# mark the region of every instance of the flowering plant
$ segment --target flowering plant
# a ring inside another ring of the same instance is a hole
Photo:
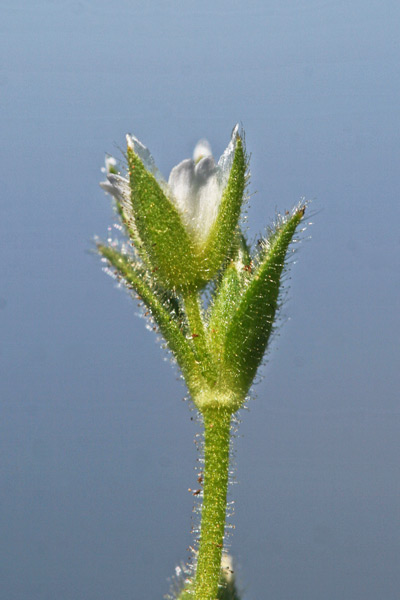
[[[172,169],[168,181],[164,180],[147,148],[133,136],[127,135],[126,173],[122,174],[115,159],[107,156],[105,171],[106,179],[100,186],[113,197],[128,243],[97,243],[98,251],[114,274],[142,301],[148,315],[163,336],[185,379],[191,398],[200,414],[204,425],[204,467],[199,479],[202,500],[200,533],[195,558],[195,567],[178,594],[180,600],[192,597],[196,600],[233,599],[239,598],[230,570],[221,567],[223,558],[232,416],[243,406],[270,339],[278,307],[281,282],[289,247],[306,208],[301,205],[277,219],[276,225],[252,252],[239,224],[248,178],[248,165],[243,136],[236,125],[226,150],[216,164],[207,141],[202,140],[196,145],[192,159],[186,159]],[[211,291],[206,302],[205,290]]]

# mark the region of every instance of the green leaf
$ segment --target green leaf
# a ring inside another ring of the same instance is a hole
[[[133,262],[128,256],[109,246],[98,244],[97,248],[100,255],[104,257],[129,287],[134,289],[151,313],[170,349],[175,356],[192,394],[198,385],[197,377],[200,377],[193,346],[192,340],[187,339],[186,323],[178,299],[169,292],[164,291],[154,285],[143,267]]]
[[[131,148],[128,148],[128,159],[132,207],[136,228],[155,276],[168,288],[181,290],[190,289],[197,289],[202,283],[199,271],[199,260],[194,251],[192,242],[183,224],[180,216],[176,208],[166,196],[155,178],[144,166],[140,159]]]
[[[276,227],[275,231],[268,241],[260,256],[260,261],[251,278],[230,320],[225,337],[223,353],[223,360],[225,364],[225,377],[229,382],[229,387],[239,390],[243,397],[247,394],[264,355],[272,329],[277,309],[282,274],[289,245],[293,238],[294,233],[304,214],[304,206]]]

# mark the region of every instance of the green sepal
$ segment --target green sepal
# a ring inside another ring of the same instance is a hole
[[[284,268],[288,248],[293,238],[295,231],[303,216],[305,208],[303,207],[278,225],[275,231],[266,242],[260,253],[258,264],[234,311],[226,332],[223,351],[224,373],[223,377],[229,387],[238,391],[244,399],[252,383],[265,352],[273,326],[278,303],[282,272]]]
[[[242,206],[247,179],[246,174],[248,164],[242,138],[237,134],[234,157],[227,184],[223,192],[217,216],[201,252],[203,259],[203,266],[204,278],[210,281],[215,275],[228,255],[237,229]]]
[[[130,288],[135,290],[142,301],[149,310],[160,331],[177,361],[187,382],[191,393],[195,393],[200,383],[199,379],[201,378],[192,340],[188,336],[186,320],[178,299],[174,295],[158,286],[143,267],[137,264],[128,256],[109,246],[98,244],[97,249],[100,255],[104,257],[126,284]]]
[[[227,330],[238,307],[242,295],[249,278],[249,273],[251,269],[251,261],[249,251],[245,240],[242,234],[239,235],[235,256],[223,271],[219,282],[213,295],[209,310],[208,327],[208,336],[210,349],[217,364],[221,363],[223,359],[224,346]]]
[[[154,276],[162,282],[167,288],[179,290],[198,289],[203,283],[199,270],[200,262],[194,251],[193,244],[185,228],[177,209],[164,193],[154,176],[146,169],[140,159],[130,147],[127,153],[128,162],[132,209],[136,228]]]

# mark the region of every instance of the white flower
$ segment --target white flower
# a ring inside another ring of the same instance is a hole
[[[127,144],[139,157],[147,170],[153,174],[162,189],[167,196],[175,205],[189,234],[200,246],[205,242],[217,216],[223,192],[227,184],[234,157],[236,142],[239,127],[237,124],[233,130],[230,142],[217,163],[215,163],[209,143],[203,139],[198,142],[194,150],[193,159],[185,159],[172,169],[167,183],[157,168],[150,152],[138,139],[131,135],[127,135]],[[130,205],[130,192],[129,181],[120,175],[115,174],[115,162],[110,163],[113,169],[111,171],[107,162],[113,157],[107,157],[106,164],[107,180],[100,184],[105,191],[113,196],[128,210]]]

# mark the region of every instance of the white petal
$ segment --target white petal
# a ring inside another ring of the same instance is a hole
[[[178,209],[187,228],[200,243],[205,241],[217,215],[222,193],[214,158],[210,155],[203,158],[195,165],[194,161],[189,159],[183,161],[172,170],[168,182],[173,201]]]
[[[202,242],[205,241],[214,223],[217,216],[223,191],[219,179],[215,170],[214,173],[210,176],[205,184],[200,186],[198,190],[197,197],[196,228],[197,234]]]
[[[194,170],[195,174],[195,179],[198,186],[206,184],[209,179],[215,174],[216,168],[214,158],[210,155],[199,160],[196,165]]]
[[[211,147],[209,143],[206,139],[202,139],[197,142],[193,154],[193,159],[196,164],[198,164],[196,163],[202,159],[202,158],[212,156],[212,154]]]
[[[168,182],[169,189],[172,194],[172,199],[180,212],[186,225],[190,226],[191,223],[196,211],[196,198],[195,167],[194,162],[190,159],[186,159],[173,168],[170,174]]]
[[[218,163],[218,167],[220,171],[220,178],[221,184],[225,187],[229,177],[229,175],[233,162],[234,155],[236,147],[236,141],[239,129],[239,124],[236,124],[232,132],[231,139],[226,149],[219,159]]]

